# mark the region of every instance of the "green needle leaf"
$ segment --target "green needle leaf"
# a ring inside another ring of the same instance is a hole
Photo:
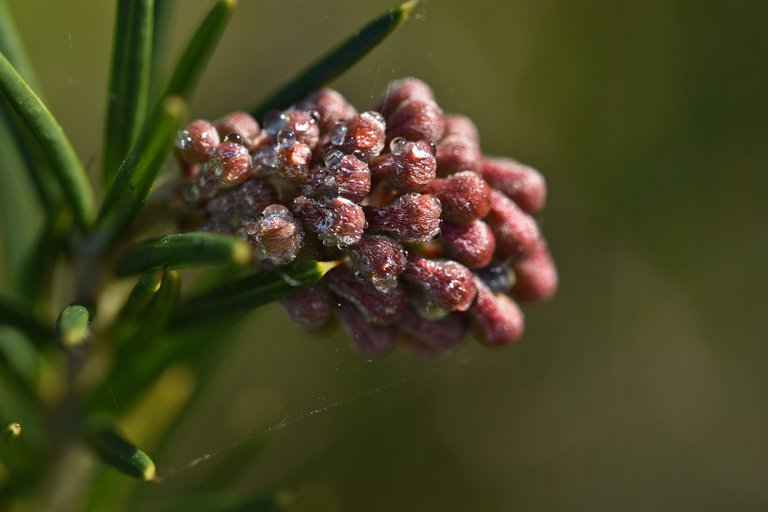
[[[79,347],[85,343],[91,337],[90,324],[90,314],[87,308],[81,305],[71,305],[64,308],[60,314],[56,322],[56,332],[60,345],[66,349]]]
[[[109,183],[138,136],[147,108],[152,68],[152,52],[154,17],[154,0],[119,0],[115,18],[115,32],[107,104],[106,134],[103,161],[102,176],[104,183]]]
[[[115,272],[117,276],[122,277],[143,272],[156,267],[161,267],[167,269],[175,269],[202,266],[212,266],[234,264],[246,265],[251,259],[252,250],[248,243],[239,237],[205,232],[191,232],[164,236],[160,238],[143,242],[129,251],[118,263]]]
[[[0,53],[0,91],[16,114],[28,128],[50,165],[74,214],[75,220],[81,227],[88,227],[93,220],[94,208],[93,193],[85,171],[74,150],[59,124],[48,109],[2,53]]]
[[[122,324],[135,320],[145,312],[160,288],[164,273],[162,269],[156,268],[146,271],[140,278],[132,290],[118,316],[117,323]]]
[[[157,176],[171,149],[173,139],[186,113],[186,103],[178,96],[171,96],[162,103],[161,108],[148,119],[138,140],[121,166],[100,210],[97,224],[99,241],[108,244],[114,241],[130,223],[142,207]]]
[[[290,81],[256,107],[251,110],[252,115],[257,119],[263,119],[266,113],[275,109],[282,109],[301,99],[311,92],[320,88],[343,73],[372,50],[408,18],[410,13],[418,4],[420,0],[410,0],[385,13],[381,16],[373,20]]]
[[[296,263],[273,271],[263,272],[222,286],[200,296],[194,297],[182,304],[169,326],[173,329],[183,329],[203,323],[214,321],[244,313],[263,305],[296,293],[303,288],[319,281],[326,272],[336,266],[339,262],[327,262],[309,261]]]
[[[111,427],[94,427],[86,434],[85,439],[87,443],[106,464],[127,475],[145,481],[156,481],[156,471],[155,464],[148,455],[118,434]]]
[[[219,0],[206,16],[188,42],[175,68],[165,91],[165,95],[178,95],[188,101],[195,86],[209,58],[230,18],[236,4],[236,0]]]
[[[28,334],[35,339],[47,339],[52,338],[53,331],[42,324],[38,320],[32,313],[30,309],[25,308],[19,304],[14,303],[4,298],[0,298],[0,325],[4,325],[16,328]]]

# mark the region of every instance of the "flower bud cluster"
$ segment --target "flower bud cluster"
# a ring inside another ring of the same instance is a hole
[[[476,127],[468,117],[443,113],[430,87],[413,77],[395,81],[370,110],[360,113],[338,92],[324,88],[283,111],[268,114],[262,126],[245,112],[235,112],[216,122],[195,120],[177,135],[176,155],[181,167],[181,192],[190,213],[184,226],[239,235],[252,244],[258,266],[277,266],[304,259],[343,260],[317,284],[281,301],[293,320],[308,328],[318,328],[335,316],[346,326],[355,347],[367,357],[381,357],[399,343],[419,357],[434,358],[458,345],[471,328],[479,342],[492,346],[508,344],[521,337],[525,320],[518,303],[548,300],[557,289],[557,272],[534,216],[545,205],[545,181],[537,171],[509,159],[483,156]]]

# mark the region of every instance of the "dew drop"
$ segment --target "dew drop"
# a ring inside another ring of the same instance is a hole
[[[393,155],[401,155],[405,153],[408,142],[405,138],[401,137],[394,137],[390,143],[390,150]]]
[[[329,134],[330,138],[332,144],[337,146],[341,145],[345,142],[347,131],[347,126],[343,123],[336,123],[331,129]]]
[[[230,133],[225,136],[224,141],[227,142],[231,142],[243,145],[243,137],[238,133]]]
[[[332,149],[327,152],[324,158],[324,162],[327,167],[331,167],[337,165],[343,157],[344,153],[337,149]]]
[[[360,150],[354,150],[352,154],[354,157],[363,162],[367,162],[367,157],[366,153]]]
[[[175,143],[175,147],[180,150],[184,150],[189,147],[192,143],[192,139],[186,130],[179,132],[176,137]]]
[[[419,144],[413,144],[411,149],[411,153],[417,158],[421,159],[428,158],[434,155],[433,153],[425,150],[421,148]]]
[[[277,134],[277,141],[278,147],[283,149],[291,147],[295,143],[296,139],[296,135],[294,131],[290,129],[286,128],[281,130]]]
[[[380,113],[376,111],[366,111],[361,114],[361,117],[364,117],[369,118],[382,125],[383,127],[385,124],[385,120],[381,113]]]

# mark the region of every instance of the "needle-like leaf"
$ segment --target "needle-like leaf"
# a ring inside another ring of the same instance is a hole
[[[43,339],[52,338],[53,334],[53,330],[43,325],[35,316],[30,309],[24,307],[7,299],[0,298],[0,325],[4,325],[16,328],[24,332],[35,339]]]
[[[139,134],[147,109],[152,68],[152,52],[154,17],[154,0],[118,0],[115,18],[115,28],[112,60],[107,101],[106,131],[102,171],[103,183],[110,183],[117,170]]]
[[[93,193],[84,168],[62,129],[49,110],[8,60],[4,54],[0,53],[0,92],[18,117],[29,130],[52,169],[74,214],[75,220],[81,227],[88,227],[93,220],[94,208]]]
[[[189,232],[164,236],[160,238],[143,242],[138,245],[125,254],[118,263],[115,271],[117,276],[122,277],[143,272],[156,267],[168,269],[175,269],[202,266],[214,266],[232,264],[245,265],[251,260],[252,250],[247,242],[240,238],[235,236],[204,232]]]
[[[156,472],[155,465],[149,456],[131,443],[109,426],[97,426],[91,428],[86,432],[85,439],[87,443],[102,460],[106,464],[127,475],[146,481],[156,481]]]
[[[273,94],[250,111],[256,119],[262,119],[267,112],[274,109],[282,109],[301,99],[311,92],[323,86],[346,71],[373,49],[406,20],[410,13],[418,4],[420,0],[411,0],[403,3],[373,20],[335,48],[315,62],[298,75],[281,87]]]

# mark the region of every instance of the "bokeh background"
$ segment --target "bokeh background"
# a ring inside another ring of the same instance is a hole
[[[438,363],[422,364],[400,351],[381,361],[367,362],[350,350],[344,336],[311,336],[292,325],[278,306],[255,312],[220,365],[215,366],[202,397],[170,444],[157,448],[159,472],[180,469],[161,484],[142,491],[139,511],[178,494],[216,490],[258,492],[281,487],[299,488],[304,498],[296,510],[355,511],[767,510],[768,506],[768,397],[766,295],[768,288],[768,64],[768,2],[702,0],[540,0],[425,0],[412,20],[334,86],[363,108],[395,78],[413,74],[432,84],[444,109],[470,115],[479,126],[485,152],[512,156],[539,168],[547,178],[551,196],[540,220],[560,269],[562,287],[553,303],[527,308],[527,331],[521,343],[492,351],[469,340],[459,351]],[[249,107],[288,76],[392,4],[394,0],[242,0],[196,94],[191,115],[214,118],[226,112]],[[114,6],[91,0],[16,0],[11,3],[52,107],[85,162],[98,163]],[[174,53],[211,1],[179,0],[170,52]]]

